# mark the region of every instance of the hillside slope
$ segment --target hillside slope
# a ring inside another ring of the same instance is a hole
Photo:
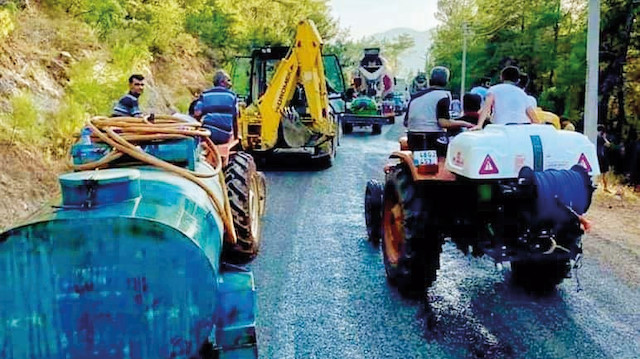
[[[92,115],[108,115],[108,113],[90,113],[91,106],[98,100],[110,105],[126,92],[126,71],[115,80],[109,76],[119,75],[111,68],[121,55],[101,42],[96,34],[87,24],[71,18],[54,17],[36,8],[31,8],[16,15],[13,31],[5,38],[0,38],[0,230],[27,216],[58,194],[57,174],[69,169],[68,146],[86,118]],[[186,109],[192,98],[192,92],[209,86],[213,67],[210,60],[203,56],[193,56],[178,52],[170,56],[155,56],[142,66],[131,70],[145,75],[147,86],[140,105],[145,112],[168,113]],[[78,111],[73,111],[72,102],[77,102]],[[115,83],[116,89],[106,89]],[[116,94],[111,99],[106,93]]]
[[[118,98],[127,91],[126,79],[132,73],[142,73],[146,78],[146,89],[140,101],[143,111],[165,113],[186,109],[194,91],[208,87],[213,69],[210,59],[177,49],[171,54],[162,55],[152,54],[136,45],[117,42],[109,46],[104,44],[93,29],[85,23],[71,18],[55,17],[35,8],[18,14],[15,20],[15,28],[9,36],[0,41],[0,119],[0,140],[7,141],[6,133],[15,129],[9,115],[17,110],[11,99],[21,95],[28,97],[38,113],[34,125],[41,125],[51,120],[56,120],[63,108],[71,102],[79,107],[85,116],[108,114],[94,112],[96,108],[107,111]],[[79,127],[81,120],[74,124]]]

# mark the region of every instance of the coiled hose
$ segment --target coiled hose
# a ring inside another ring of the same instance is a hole
[[[209,131],[201,128],[202,124],[198,122],[190,122],[174,116],[164,115],[156,115],[152,117],[137,118],[133,117],[119,117],[113,118],[97,116],[87,120],[86,125],[92,131],[91,136],[95,142],[104,142],[114,149],[97,161],[73,166],[75,170],[91,170],[104,168],[111,162],[121,157],[125,154],[140,161],[179,175],[195,183],[205,191],[211,200],[217,212],[221,217],[224,228],[224,240],[231,244],[236,244],[237,240],[232,220],[232,216],[224,176],[218,176],[222,188],[224,203],[220,203],[220,201],[212,190],[201,178],[210,178],[220,174],[222,167],[222,159],[217,147],[211,140]],[[209,173],[195,172],[175,165],[160,159],[145,152],[134,143],[188,138],[197,137],[203,140],[203,146],[206,151],[205,160],[213,166],[213,171]]]

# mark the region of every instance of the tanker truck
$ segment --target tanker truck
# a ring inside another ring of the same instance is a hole
[[[368,48],[364,50],[364,55],[357,69],[353,74],[352,85],[356,91],[357,97],[347,104],[347,113],[342,117],[341,122],[343,133],[347,134],[352,132],[354,127],[363,127],[372,126],[372,134],[380,134],[382,125],[389,123],[393,123],[395,119],[395,112],[393,94],[394,80],[386,60],[380,54],[380,48]]]
[[[2,320],[0,327],[0,358],[257,358],[255,319],[255,287],[252,273],[239,265],[238,254],[254,253],[259,239],[260,214],[264,209],[262,179],[248,154],[233,151],[234,142],[218,146],[211,143],[209,130],[183,118],[158,116],[149,119],[129,118],[95,118],[87,123],[80,141],[72,147],[74,171],[59,176],[61,197],[25,222],[0,234],[0,308]],[[243,242],[252,241],[251,246],[238,246]]]
[[[514,283],[531,290],[549,291],[571,274],[571,269],[577,268],[582,256],[582,235],[589,225],[582,215],[589,209],[594,188],[591,177],[600,174],[595,147],[583,134],[567,131],[557,131],[552,125],[522,124],[488,125],[484,130],[463,132],[449,143],[446,156],[441,156],[436,149],[410,150],[404,137],[400,142],[400,151],[393,152],[384,171],[384,181],[370,180],[365,189],[365,219],[369,240],[375,243],[381,242],[383,262],[388,280],[403,293],[410,295],[421,293],[435,282],[440,263],[440,254],[446,238],[466,254],[491,257],[497,264],[510,266]]]

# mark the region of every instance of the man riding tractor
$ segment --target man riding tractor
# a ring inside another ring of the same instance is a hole
[[[408,105],[404,123],[408,129],[407,136],[409,149],[414,150],[424,150],[430,148],[436,148],[439,158],[445,155],[447,142],[444,130],[449,129],[472,128],[474,124],[461,120],[451,120],[449,111],[451,100],[451,93],[445,89],[449,79],[450,72],[446,67],[436,66],[430,71],[429,87],[413,95],[411,100]]]

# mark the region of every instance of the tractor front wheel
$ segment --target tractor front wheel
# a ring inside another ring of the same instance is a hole
[[[524,260],[511,263],[512,276],[513,282],[527,290],[534,291],[540,291],[544,292],[552,290],[566,278],[569,276],[571,268],[569,260],[562,260],[548,259],[550,260],[532,261],[528,261]]]
[[[380,241],[381,233],[382,205],[383,191],[383,185],[379,182],[375,180],[371,180],[367,182],[365,193],[365,217],[368,239],[371,242],[376,244]]]

